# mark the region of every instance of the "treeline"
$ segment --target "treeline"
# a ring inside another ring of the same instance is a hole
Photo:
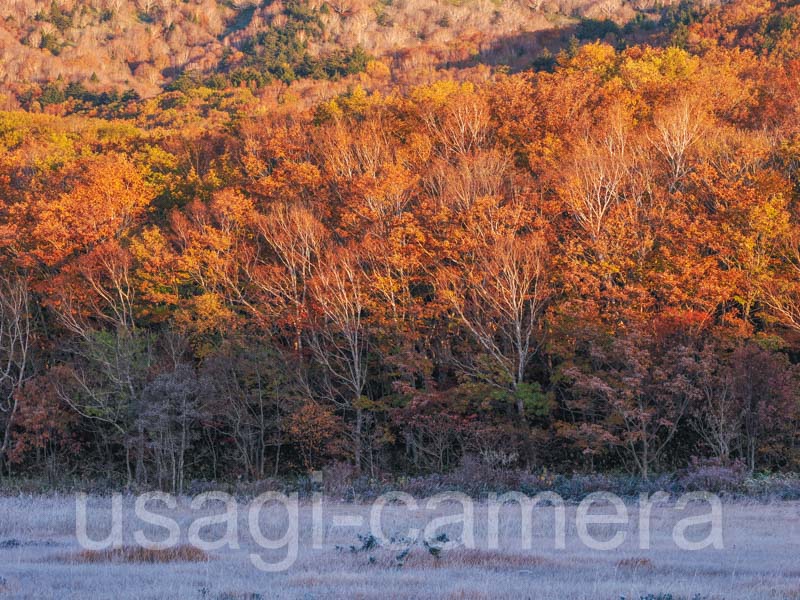
[[[0,456],[3,473],[106,476],[179,490],[187,479],[257,479],[348,461],[367,474],[445,471],[472,455],[491,465],[568,470],[625,470],[645,476],[686,466],[696,457],[743,463],[751,470],[796,470],[800,461],[797,370],[800,324],[798,169],[800,162],[800,63],[783,49],[763,53],[714,47],[695,52],[634,46],[622,51],[597,42],[560,55],[552,72],[498,75],[484,85],[444,81],[388,96],[354,89],[307,112],[210,111],[196,116],[181,104],[121,121],[13,113],[0,114]]]

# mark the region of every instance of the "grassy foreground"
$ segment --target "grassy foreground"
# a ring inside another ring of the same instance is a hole
[[[412,527],[424,527],[433,517],[458,513],[454,504],[415,513],[396,503],[383,510],[383,532],[399,543],[374,544],[358,537],[369,530],[370,505],[323,502],[324,537],[321,549],[311,547],[311,505],[304,501],[299,506],[299,550],[297,560],[286,572],[266,573],[254,568],[249,556],[252,551],[272,563],[287,555],[285,549],[264,550],[256,546],[249,532],[247,504],[238,505],[239,549],[225,548],[204,553],[184,545],[190,524],[201,515],[219,514],[220,510],[191,511],[188,498],[179,498],[177,509],[162,511],[179,522],[182,546],[173,552],[151,553],[133,547],[134,530],[151,531],[134,517],[132,497],[124,499],[123,522],[126,550],[89,554],[79,547],[75,532],[75,499],[71,496],[19,496],[0,497],[0,598],[112,598],[116,600],[151,598],[209,598],[213,599],[300,598],[538,598],[638,600],[800,598],[800,571],[797,560],[800,537],[800,502],[759,503],[729,502],[723,505],[723,548],[688,551],[677,548],[672,535],[674,524],[692,513],[708,514],[708,506],[693,505],[677,513],[672,502],[652,509],[650,550],[639,548],[639,507],[628,505],[630,525],[597,525],[591,530],[598,539],[609,539],[617,530],[626,532],[625,542],[615,551],[591,550],[581,543],[576,528],[576,505],[566,507],[566,549],[555,548],[553,507],[538,507],[534,513],[532,549],[522,548],[520,513],[514,504],[502,507],[499,518],[500,550],[487,550],[487,504],[475,504],[475,550],[440,543],[434,552],[423,544],[405,544],[398,539]],[[87,510],[90,536],[98,540],[109,533],[110,498],[90,497]],[[286,530],[286,512],[263,510],[261,524],[265,536],[278,540]],[[203,538],[214,539],[224,531],[221,525],[204,529]],[[150,536],[155,540],[160,536],[153,527]],[[458,526],[448,532],[458,538]],[[702,537],[701,527],[693,535]]]

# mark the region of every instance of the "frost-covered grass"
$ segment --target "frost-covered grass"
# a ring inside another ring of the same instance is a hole
[[[605,539],[620,528],[628,534],[621,548],[609,552],[587,549],[577,537],[574,506],[567,507],[566,550],[556,550],[553,534],[553,508],[541,507],[535,511],[533,549],[521,548],[519,510],[510,504],[501,510],[499,531],[501,550],[487,550],[487,505],[475,506],[476,548],[471,550],[446,546],[433,553],[421,544],[412,545],[400,560],[401,548],[366,545],[356,535],[368,532],[370,506],[334,503],[324,503],[324,540],[321,550],[311,547],[311,504],[300,504],[299,557],[291,568],[281,573],[265,573],[252,566],[248,555],[255,551],[268,560],[278,560],[285,552],[260,550],[248,534],[247,503],[239,504],[239,549],[210,550],[208,559],[197,562],[131,562],[124,560],[89,562],[78,560],[80,549],[75,534],[75,498],[70,496],[0,496],[0,598],[112,598],[116,600],[151,598],[209,599],[438,598],[636,599],[645,598],[781,599],[800,598],[800,502],[723,505],[724,549],[679,550],[672,537],[674,522],[688,515],[673,511],[674,504],[653,508],[651,549],[639,549],[637,508],[630,505],[631,526],[596,526],[595,536]],[[384,530],[387,535],[402,535],[412,527],[422,527],[435,515],[453,514],[455,505],[413,515],[401,504],[384,508]],[[110,521],[110,499],[96,497],[89,500],[90,536],[105,537]],[[179,522],[184,544],[190,523],[202,514],[217,514],[219,510],[191,511],[188,499],[180,499],[177,510],[164,512]],[[133,499],[125,499],[123,527],[126,544],[133,543],[133,531],[143,526],[133,515]],[[280,537],[285,527],[285,512],[267,514],[263,528],[270,537]],[[334,514],[364,518],[362,526],[334,525]],[[212,526],[203,536],[210,539],[217,533]],[[699,514],[708,511],[699,506],[688,509]]]

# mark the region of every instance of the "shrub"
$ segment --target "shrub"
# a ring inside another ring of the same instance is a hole
[[[727,466],[717,459],[699,459],[695,457],[688,468],[682,473],[679,479],[680,486],[687,491],[705,491],[717,493],[724,492],[736,492],[743,491],[747,473],[747,468],[742,462],[736,461]]]
[[[323,471],[323,484],[325,494],[330,497],[343,498],[349,495],[353,489],[356,478],[356,472],[355,468],[352,464],[341,461],[335,461]]]
[[[522,488],[526,474],[518,470],[498,468],[473,456],[465,456],[458,468],[446,473],[429,475],[410,479],[403,488],[412,495],[427,496],[446,491],[459,491],[474,497],[481,497],[490,492],[496,492],[501,493]]]
[[[748,496],[785,501],[792,500],[800,500],[800,477],[796,474],[766,474],[753,477],[746,480],[744,486],[744,491]]]
[[[651,494],[657,491],[677,492],[674,477],[665,474],[645,480],[637,476],[614,474],[575,474],[573,475],[559,475],[555,477],[551,489],[566,499],[580,500],[595,492],[610,492],[622,497],[634,498],[643,493]]]

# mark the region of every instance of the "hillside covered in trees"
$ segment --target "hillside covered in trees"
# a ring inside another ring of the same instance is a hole
[[[70,100],[66,110],[111,104],[120,99],[150,98],[170,89],[247,87],[261,99],[303,99],[306,107],[359,82],[373,89],[405,88],[445,77],[465,78],[482,63],[527,68],[539,62],[552,62],[552,54],[572,39],[608,38],[614,41],[648,36],[661,26],[671,27],[695,13],[689,4],[595,0],[479,0],[333,0],[329,2],[294,0],[272,2],[197,0],[94,0],[90,1],[10,0],[4,3],[4,20],[0,22],[0,88],[6,108],[46,109]]]
[[[490,465],[562,471],[624,470],[647,477],[704,459],[726,465],[739,460],[752,472],[800,469],[800,1],[640,2],[349,0],[284,2],[8,1],[0,31],[0,322],[0,474],[99,477],[181,490],[188,479],[262,479],[347,462],[366,474],[443,472],[474,456]]]

